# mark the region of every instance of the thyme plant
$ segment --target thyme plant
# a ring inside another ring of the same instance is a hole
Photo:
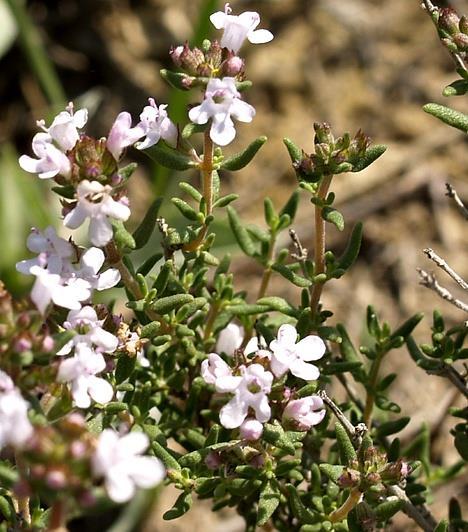
[[[247,102],[250,86],[241,52],[243,43],[266,44],[274,37],[267,29],[257,29],[261,19],[255,11],[234,15],[229,5],[209,17],[217,30],[224,30],[219,40],[204,41],[200,48],[182,44],[169,51],[175,67],[160,74],[176,90],[191,91],[198,102],[187,111],[187,124],[173,124],[166,106],[150,98],[135,125],[129,112],[119,113],[106,139],[86,135],[87,110],[69,105],[48,124],[40,120],[31,146],[34,156],[22,155],[18,164],[41,179],[51,179],[62,208],[64,238],[52,227],[32,229],[26,245],[34,256],[17,263],[18,272],[35,277],[29,301],[15,301],[3,284],[0,293],[0,496],[1,530],[63,530],[71,520],[130,502],[137,490],[171,483],[181,492],[163,519],[176,519],[188,511],[196,499],[211,499],[213,511],[232,506],[245,520],[246,531],[264,527],[284,531],[348,531],[384,529],[398,512],[405,512],[422,530],[462,530],[465,525],[458,503],[451,502],[449,520],[437,524],[425,504],[431,482],[451,479],[465,463],[435,472],[428,459],[423,432],[417,442],[404,447],[396,435],[410,420],[389,395],[396,374],[382,372],[382,361],[405,343],[423,370],[456,377],[466,396],[466,382],[451,364],[466,357],[464,324],[446,331],[440,313],[435,315],[433,345],[418,347],[410,335],[423,316],[419,313],[395,327],[382,323],[372,305],[367,308],[368,346],[356,348],[344,324],[335,322],[321,295],[327,284],[344,276],[358,257],[363,229],[361,222],[350,230],[346,249],[339,257],[327,246],[326,231],[345,231],[345,220],[335,206],[333,183],[344,172],[361,172],[384,154],[385,146],[372,144],[364,132],[335,134],[327,123],[315,123],[310,145],[302,149],[290,139],[283,139],[299,184],[282,206],[265,197],[263,226],[245,225],[234,206],[239,195],[223,193],[225,172],[238,172],[248,165],[267,140],[263,135],[228,158],[222,149],[235,141],[237,122],[252,122],[256,110]],[[163,198],[155,198],[133,234],[125,226],[132,213],[127,194],[135,164],[122,165],[124,153],[130,157],[133,149],[142,150],[161,165],[188,177],[179,183],[181,195],[170,199],[184,221],[183,229],[172,227],[163,217]],[[263,276],[249,294],[238,290],[228,256],[217,255],[213,222],[226,215],[240,251],[263,268]],[[464,57],[468,30],[452,11],[428,6],[430,13],[453,57]],[[300,195],[309,198],[313,255],[308,254],[293,228]],[[271,292],[270,278],[281,275],[301,297],[297,306]],[[118,287],[128,310],[122,315],[113,304],[96,303],[95,293]],[[454,430],[455,446],[466,461],[466,410],[453,412],[465,421]],[[459,128],[468,121],[458,113],[432,106],[425,109]],[[458,68],[462,79],[450,85],[457,94],[468,91],[468,71]],[[337,384],[346,390],[346,399],[339,404],[332,398]],[[290,246],[282,248],[278,243],[282,232],[289,232]],[[152,232],[159,232],[160,246],[150,250]],[[87,238],[74,231],[87,225]],[[141,248],[147,250],[144,263],[138,259]]]

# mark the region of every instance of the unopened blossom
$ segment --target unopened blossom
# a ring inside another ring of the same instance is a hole
[[[4,372],[0,370],[0,449],[8,445],[15,447],[22,447],[32,435],[33,429],[27,415],[28,407],[28,403],[24,400],[19,391],[14,385],[10,377]]]
[[[273,35],[270,31],[263,29],[255,30],[260,22],[260,17],[258,13],[249,11],[237,15],[233,15],[229,3],[226,3],[224,12],[219,11],[211,15],[210,19],[216,29],[225,29],[219,45],[237,53],[246,38],[253,44],[267,43],[273,39]]]
[[[128,219],[131,213],[129,208],[122,200],[116,201],[111,197],[112,187],[108,185],[103,185],[97,181],[82,180],[77,187],[77,205],[64,217],[64,225],[72,229],[75,229],[81,226],[87,218],[90,218],[89,230],[88,232],[91,242],[95,245],[101,247],[108,243],[112,237],[113,233],[112,226],[109,218],[124,221]]]
[[[98,320],[96,312],[91,306],[85,306],[78,310],[71,310],[68,315],[67,319],[63,325],[66,330],[74,330],[77,334],[57,352],[57,356],[63,356],[69,354],[75,345],[84,344],[98,352],[110,353],[114,352],[117,348],[119,341],[117,337],[102,328],[103,320]]]
[[[232,391],[239,385],[242,379],[240,376],[233,376],[232,371],[228,364],[218,355],[212,352],[201,364],[201,374],[203,379],[209,384],[215,385],[217,391],[221,392]]]
[[[107,148],[111,153],[117,162],[120,158],[125,148],[134,144],[145,134],[144,128],[139,124],[132,128],[132,118],[129,112],[121,112],[117,117],[112,126],[108,136],[106,144]]]
[[[149,105],[144,107],[143,111],[140,115],[140,121],[139,126],[143,128],[145,137],[143,141],[138,143],[136,147],[140,150],[146,149],[156,144],[162,139],[175,148],[177,141],[178,133],[177,128],[169,118],[166,110],[167,105],[163,104],[158,106],[153,98],[149,98]]]
[[[19,163],[22,169],[30,173],[38,174],[38,178],[45,179],[52,178],[58,175],[68,177],[71,172],[71,163],[67,155],[60,150],[52,143],[52,139],[48,133],[40,132],[33,137],[32,145],[32,149],[37,159],[23,154],[19,159]]]
[[[286,406],[283,413],[283,421],[287,423],[290,422],[296,430],[306,431],[318,424],[322,421],[326,413],[322,399],[318,396],[310,396],[299,399],[290,401]]]
[[[217,144],[221,146],[227,145],[235,138],[236,132],[231,116],[242,122],[251,122],[255,114],[255,109],[250,105],[240,99],[240,94],[236,87],[235,78],[231,77],[225,77],[221,79],[217,78],[212,78],[208,83],[205,94],[205,99],[201,104],[191,109],[189,113],[189,117],[191,121],[197,124],[205,124],[211,119],[210,137]]]
[[[271,369],[276,377],[280,377],[285,374],[288,370],[295,376],[305,380],[317,380],[320,374],[319,369],[314,365],[307,362],[318,360],[323,357],[326,347],[322,339],[317,336],[310,335],[296,343],[297,337],[297,330],[292,325],[284,324],[279,328],[278,332],[277,339],[272,341],[269,346],[272,352],[271,363]]]
[[[256,419],[261,423],[268,421],[271,416],[271,408],[269,404],[267,395],[271,390],[273,375],[259,364],[251,364],[249,367],[241,366],[241,380],[238,382],[231,381],[231,386],[226,386],[222,391],[234,393],[234,397],[220,410],[220,421],[223,426],[230,429],[240,427],[246,418],[251,408],[254,411]]]
[[[254,441],[258,440],[261,436],[263,432],[263,424],[256,419],[252,418],[247,418],[240,427],[240,434],[241,438],[250,441]]]
[[[88,113],[87,109],[81,109],[76,112],[73,112],[73,105],[70,103],[66,110],[59,113],[54,119],[49,128],[46,128],[44,121],[38,121],[38,125],[44,129],[63,152],[66,152],[73,149],[80,136],[78,130],[84,127],[88,118]]]
[[[86,344],[80,343],[75,346],[75,355],[61,362],[57,376],[59,382],[71,383],[71,391],[74,402],[79,408],[88,408],[91,404],[91,399],[99,403],[104,404],[108,403],[112,398],[114,393],[111,385],[105,379],[95,376],[106,368],[106,363],[104,357],[99,353],[97,353]]]
[[[243,342],[245,333],[243,327],[240,326],[234,323],[230,323],[219,333],[216,345],[216,351],[220,353],[224,353],[228,356],[233,356],[236,350],[240,348]],[[247,344],[244,350],[244,354],[247,355],[251,354],[258,350],[258,340],[256,337],[252,337]]]
[[[117,503],[122,503],[131,499],[138,487],[146,489],[154,487],[164,479],[166,472],[162,462],[155,457],[141,456],[149,445],[149,439],[147,435],[141,432],[132,432],[120,437],[113,429],[106,429],[100,434],[95,453],[92,458],[92,466],[94,475],[99,478],[103,477],[106,490],[110,499]]]

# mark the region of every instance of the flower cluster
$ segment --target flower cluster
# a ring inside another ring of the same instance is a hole
[[[220,423],[228,429],[240,428],[241,436],[246,439],[258,439],[262,432],[261,424],[269,421],[272,415],[272,409],[268,397],[275,379],[281,379],[288,371],[294,376],[307,381],[317,380],[319,376],[319,369],[309,362],[323,358],[326,349],[323,341],[317,336],[310,335],[297,342],[297,331],[292,325],[284,324],[279,328],[277,338],[270,343],[269,350],[255,348],[250,352],[251,356],[245,363],[233,369],[216,353],[211,353],[201,366],[201,374],[206,383],[214,385],[216,392],[233,394],[231,398],[220,410]],[[296,430],[307,430],[321,422],[325,414],[322,400],[317,396],[313,396],[297,399],[289,391],[283,408],[283,419],[288,424],[292,424]],[[240,346],[239,340],[240,330],[235,324],[224,335],[218,345],[229,355]]]

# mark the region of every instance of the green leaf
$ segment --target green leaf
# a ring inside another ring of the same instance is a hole
[[[343,231],[344,227],[344,219],[342,214],[337,210],[329,206],[325,206],[322,210],[322,218],[328,222],[336,226],[339,231]]]
[[[338,483],[338,481],[342,474],[343,474],[344,466],[340,465],[331,465],[326,463],[324,464],[320,464],[319,467],[322,473],[323,473],[331,480],[336,483]]]
[[[376,145],[369,147],[366,151],[365,155],[359,159],[356,163],[352,163],[353,165],[353,172],[359,172],[363,170],[369,166],[382,155],[386,151],[387,147],[383,145]]]
[[[303,503],[299,495],[297,488],[291,484],[286,484],[286,488],[288,492],[289,496],[288,501],[292,511],[293,515],[298,519],[301,524],[311,524],[316,522],[317,518],[312,511],[307,508]]]
[[[275,211],[275,209],[272,200],[268,197],[264,197],[264,213],[265,219],[267,224],[270,228],[275,229],[279,221],[279,218]]]
[[[168,313],[179,308],[183,305],[190,302],[194,299],[192,295],[188,294],[177,294],[170,296],[164,297],[150,304],[150,308],[159,314],[163,315]]]
[[[159,210],[163,200],[162,196],[153,201],[147,211],[142,221],[133,234],[133,238],[135,242],[135,249],[139,249],[143,247],[149,240],[154,230]]]
[[[156,441],[153,441],[151,447],[156,457],[160,459],[168,470],[173,470],[180,471],[181,468],[177,460],[173,455],[169,449],[164,448],[161,444]]]
[[[13,518],[15,513],[14,509],[10,503],[5,497],[1,496],[0,497],[0,512],[7,521],[9,521]],[[0,15],[1,13],[1,1],[0,3]]]
[[[445,106],[433,103],[430,103],[423,106],[423,109],[425,112],[434,116],[443,122],[462,131],[466,133],[468,132],[468,116],[460,112]]]
[[[222,197],[215,201],[213,205],[214,208],[220,208],[224,207],[228,205],[239,198],[239,195],[237,194],[232,193]]]
[[[259,500],[258,504],[257,517],[257,526],[261,526],[266,524],[273,514],[277,508],[279,504],[280,500],[280,494],[278,488],[272,480],[268,480],[264,485],[261,491]]]
[[[444,519],[445,520],[440,521],[434,530],[434,532],[448,532],[449,530],[449,525],[448,521]]]
[[[19,479],[18,472],[5,465],[5,463],[0,463],[0,481],[3,488],[11,488]]]
[[[297,188],[291,195],[290,197],[279,213],[280,217],[285,214],[289,215],[291,221],[293,221],[296,215],[297,209],[299,204],[300,194],[299,190]]]
[[[335,429],[336,437],[340,454],[341,462],[345,465],[349,465],[352,461],[357,459],[357,454],[349,436],[344,428],[338,421],[335,425]]]
[[[190,492],[182,492],[179,496],[171,509],[167,511],[163,514],[163,520],[170,520],[178,518],[185,514],[191,508],[193,500]]]
[[[303,150],[296,145],[293,141],[288,138],[283,138],[283,142],[287,149],[291,159],[292,163],[296,163],[302,160],[303,156]]]
[[[297,312],[295,308],[289,304],[286,300],[280,297],[271,296],[269,297],[264,297],[258,300],[257,303],[259,305],[266,305],[269,309],[278,311],[290,316],[296,316]]]
[[[252,142],[245,150],[226,159],[225,159],[221,165],[221,169],[226,170],[233,171],[237,171],[245,167],[254,157],[259,150],[265,143],[267,140],[267,136],[261,136]]]
[[[398,512],[402,509],[404,505],[404,501],[400,499],[396,498],[394,499],[385,501],[374,508],[374,512],[378,522],[384,522],[390,519]]]
[[[117,385],[128,379],[133,372],[136,364],[136,357],[131,357],[126,354],[123,354],[119,356],[116,366],[115,374]],[[156,321],[152,323],[157,323]]]
[[[188,219],[192,221],[198,221],[198,214],[188,203],[183,200],[179,198],[171,198],[171,201],[180,212],[184,216]]]
[[[445,87],[442,94],[447,97],[465,95],[468,91],[468,80],[461,79],[453,82]]]
[[[389,421],[382,424],[377,428],[377,433],[378,437],[382,437],[391,435],[399,432],[405,428],[411,419],[410,417],[403,417],[393,421]]]
[[[406,321],[400,326],[391,334],[390,339],[392,339],[400,336],[406,339],[413,331],[414,329],[424,317],[424,313],[421,312],[414,315]]]
[[[116,244],[119,250],[124,250],[128,249],[132,250],[136,248],[136,244],[135,240],[132,235],[125,227],[122,221],[114,219],[111,219],[111,223],[113,227],[113,237]]]
[[[207,124],[200,124],[188,123],[183,129],[181,135],[182,138],[187,140],[188,139],[194,134],[198,133],[202,133],[206,130]]]
[[[179,188],[180,188],[189,195],[196,201],[199,202],[202,198],[203,197],[201,193],[194,187],[188,183],[184,182],[179,182]]]
[[[163,257],[163,253],[159,252],[157,252],[146,259],[142,265],[138,268],[137,273],[146,276],[160,259]]]
[[[312,283],[311,281],[293,272],[291,269],[284,265],[280,264],[273,264],[271,268],[278,273],[295,285],[302,288],[308,288]]]
[[[349,269],[353,265],[359,254],[362,239],[363,225],[360,221],[353,228],[346,248],[343,254],[338,260],[337,268],[341,269],[345,271]]]
[[[237,211],[232,207],[228,206],[227,210],[229,222],[233,233],[235,238],[241,249],[246,255],[251,256],[255,255],[256,251],[256,247],[249,234],[246,228],[242,224],[238,215]]]
[[[185,91],[189,90],[189,85],[188,87],[187,81],[196,79],[184,73],[179,73],[175,72],[165,69],[161,69],[160,72],[161,77],[171,86],[176,89]]]
[[[226,307],[226,311],[235,316],[242,316],[260,314],[270,310],[270,307],[266,305],[253,304],[249,304],[245,303],[246,304],[234,304]]]
[[[196,167],[198,165],[191,158],[181,154],[177,151],[166,146],[163,147],[161,144],[157,144],[144,151],[149,157],[161,165],[172,170],[183,171]]]
[[[276,446],[284,450],[289,454],[294,455],[295,453],[295,447],[291,439],[281,426],[276,420],[273,424],[268,423],[264,424],[264,428],[262,436],[263,440]]]

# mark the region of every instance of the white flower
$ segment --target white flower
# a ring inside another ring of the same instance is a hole
[[[216,351],[222,353],[224,352],[227,356],[233,356],[236,350],[241,347],[244,337],[244,328],[234,323],[230,323],[219,333],[216,345]],[[247,344],[244,350],[244,354],[247,355],[254,353],[258,350],[258,340],[256,337],[252,337]]]
[[[19,159],[19,163],[22,169],[30,173],[37,173],[39,178],[44,179],[55,177],[58,173],[66,177],[70,175],[71,169],[71,163],[67,156],[60,150],[52,144],[52,139],[48,133],[40,132],[33,137],[32,146],[33,151],[37,159],[31,157],[27,155],[22,155]]]
[[[144,128],[139,124],[132,128],[131,126],[132,120],[131,115],[127,112],[121,112],[117,117],[112,126],[108,136],[106,144],[107,148],[111,153],[117,162],[120,158],[124,149],[125,148],[134,144],[145,134]]]
[[[85,251],[80,259],[79,269],[71,271],[71,275],[84,280],[88,282],[92,288],[94,288],[100,291],[114,287],[119,282],[121,277],[119,271],[114,268],[109,268],[102,273],[98,273],[106,259],[104,253],[100,248],[92,247]]]
[[[64,308],[78,310],[81,306],[81,302],[88,300],[91,296],[91,286],[85,280],[79,279],[64,279],[58,274],[50,273],[49,271],[38,266],[34,266],[30,268],[30,274],[37,276],[31,292],[31,298],[40,312],[44,315],[48,305],[51,301],[55,304]]]
[[[67,241],[57,235],[55,228],[49,226],[42,232],[33,228],[27,240],[27,246],[30,251],[40,254],[37,258],[20,261],[16,265],[16,270],[24,274],[31,274],[31,267],[38,266],[48,270],[50,273],[61,274],[65,265],[73,255],[73,246]]]
[[[283,421],[292,421],[293,425],[296,430],[306,431],[318,424],[322,421],[326,413],[322,399],[318,396],[310,396],[291,401],[285,407],[283,414]]]
[[[75,144],[79,139],[78,129],[83,128],[87,121],[88,115],[87,109],[81,109],[74,113],[73,110],[73,105],[71,102],[66,110],[59,113],[54,119],[50,127],[45,129],[44,121],[38,121],[38,125],[44,129],[57,144],[62,151],[66,152],[74,148]]]
[[[22,447],[32,435],[33,428],[27,416],[28,404],[23,398],[18,390],[14,385],[11,379],[7,374],[0,370],[0,449],[8,445],[15,447]]]
[[[221,79],[214,78],[209,81],[205,93],[205,98],[201,105],[195,107],[190,110],[189,115],[190,120],[197,124],[206,124],[208,120],[212,119],[210,134],[211,139],[218,145],[224,146],[230,143],[235,137],[236,133],[231,116],[242,122],[251,122],[255,114],[255,109],[250,105],[240,99],[240,93],[236,90],[235,78],[229,77],[225,77]]]
[[[219,11],[211,15],[210,19],[216,29],[225,29],[219,45],[237,53],[246,38],[253,44],[259,44],[268,42],[273,39],[272,33],[265,29],[255,30],[260,22],[260,15],[256,12],[245,12],[237,16],[231,14],[232,11],[227,2],[224,12]]]
[[[106,363],[102,355],[93,351],[88,345],[81,343],[75,346],[75,352],[74,356],[61,362],[57,376],[57,381],[71,383],[71,391],[74,402],[79,408],[88,408],[91,404],[91,398],[98,403],[105,404],[111,401],[114,392],[112,386],[105,379],[95,376],[106,368]]]
[[[234,391],[240,383],[242,379],[240,376],[233,376],[231,369],[220,356],[212,352],[201,364],[201,374],[203,379],[209,384],[214,384],[217,391],[221,392]]]
[[[88,305],[78,310],[71,310],[68,315],[67,319],[64,323],[64,328],[68,330],[76,330],[77,334],[56,353],[59,357],[70,353],[73,347],[79,344],[84,344],[98,352],[111,353],[116,350],[119,342],[118,338],[102,328],[102,321],[98,320],[97,314],[93,308]]]
[[[322,339],[317,336],[310,335],[296,343],[297,335],[297,331],[292,325],[284,324],[279,328],[277,338],[270,343],[270,348],[273,353],[271,360],[271,367],[273,372],[276,377],[280,377],[289,370],[295,376],[308,381],[317,380],[320,374],[319,369],[315,366],[306,362],[317,360],[323,357],[326,347]]]
[[[271,410],[268,400],[267,394],[270,392],[273,379],[273,375],[267,371],[259,364],[253,364],[247,367],[241,365],[241,379],[235,388],[220,390],[218,391],[229,391],[234,392],[234,397],[220,410],[220,423],[226,428],[230,429],[240,427],[248,415],[249,408],[253,409],[256,418],[259,422],[263,423],[269,420],[271,416]]]
[[[141,432],[132,432],[121,437],[114,431],[106,428],[100,435],[95,453],[92,458],[92,466],[94,474],[98,477],[104,477],[104,482],[107,493],[114,502],[122,503],[131,499],[135,492],[136,487],[143,488],[152,488],[164,479],[166,472],[162,463],[156,457],[140,456],[149,446],[149,438]]]
[[[75,229],[81,226],[87,218],[90,218],[89,235],[91,242],[95,245],[101,247],[108,243],[113,236],[112,226],[109,220],[111,218],[124,221],[128,219],[131,213],[129,207],[121,201],[116,201],[111,197],[112,187],[108,185],[103,185],[96,181],[82,180],[77,187],[77,205],[64,217],[64,225],[72,229]]]
[[[135,146],[140,150],[146,149],[158,143],[161,138],[174,148],[177,144],[177,139],[178,133],[177,128],[169,118],[166,109],[168,105],[159,105],[158,107],[153,98],[149,98],[150,106],[145,106],[140,116],[141,121],[139,125],[143,128],[146,138]]]

